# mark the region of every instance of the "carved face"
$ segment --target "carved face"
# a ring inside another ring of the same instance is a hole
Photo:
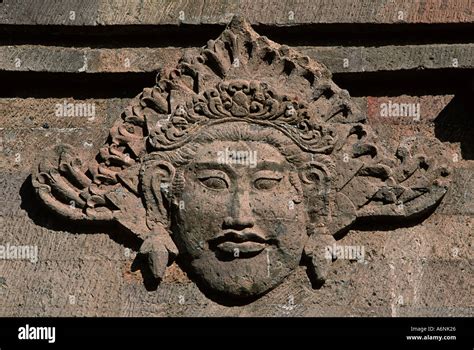
[[[293,182],[299,180],[295,169],[275,147],[261,142],[249,141],[215,141],[200,147],[193,161],[184,168],[184,186],[175,215],[175,226],[173,230],[173,237],[181,252],[190,257],[190,268],[198,280],[215,292],[236,297],[256,296],[265,292],[279,284],[299,264],[307,236],[306,230],[307,216],[301,202],[301,194]]]

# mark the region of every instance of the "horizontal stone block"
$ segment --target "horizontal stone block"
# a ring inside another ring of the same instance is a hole
[[[70,48],[54,46],[20,45],[16,46],[0,46],[0,71],[62,72],[69,73],[84,73],[155,72],[164,66],[176,64],[184,51],[180,48],[175,47],[155,48],[98,48],[94,49],[86,48]],[[444,69],[474,69],[474,44],[434,44],[430,45],[382,46],[378,47],[326,47],[294,46],[296,50],[324,64],[334,73],[369,72],[425,69],[429,70]]]
[[[432,45],[405,45],[401,46],[391,45],[376,47],[296,47],[299,50],[310,57],[322,62],[334,73],[351,72],[368,72],[402,70],[436,69],[447,68],[474,68],[474,44],[434,44]]]
[[[208,2],[203,0],[193,1],[180,0],[174,1],[165,0],[151,1],[106,1],[99,1],[98,12],[98,24],[103,25],[107,25],[150,24],[154,25],[159,24],[173,25],[184,24],[227,24],[235,14],[241,12],[241,0],[235,0],[224,1],[220,0],[215,0]]]
[[[269,24],[286,25],[324,23],[367,23],[378,24],[407,23],[470,23],[474,21],[470,0],[454,0],[444,1],[434,0],[419,2],[404,0],[391,1],[381,0],[374,1],[368,0],[353,2],[342,0],[305,0],[297,2],[289,0],[282,1],[268,0],[255,1],[249,0],[216,0],[208,1],[202,0],[194,1],[178,0],[118,1],[102,0],[98,1],[88,0],[55,2],[50,0],[41,0],[33,2],[4,0],[0,5],[0,24],[27,24],[88,26],[105,25],[177,25],[182,23],[189,24],[221,24],[228,23],[234,14],[240,14],[247,17],[252,24]]]
[[[312,1],[306,0],[300,2],[288,1],[279,2],[279,7],[275,6],[276,1],[270,0],[259,1],[243,0],[240,2],[242,14],[248,14],[250,21],[261,23],[278,23],[285,24],[291,21],[302,23],[409,23],[433,23],[470,22],[474,21],[471,4],[467,1],[443,1],[434,0],[423,2],[403,0],[390,1],[380,0],[375,1],[365,0],[355,2],[340,0],[333,1],[327,0]],[[272,7],[272,11],[267,10]],[[291,11],[295,12],[292,16]]]
[[[98,2],[91,0],[68,1],[54,2],[56,1],[42,0],[33,2],[25,1],[13,1],[8,0],[0,2],[0,24],[7,24],[47,25],[75,25],[79,26],[86,25],[97,25]]]
[[[0,48],[0,60],[3,70],[50,72],[86,73],[109,72],[150,72],[155,71],[164,65],[165,62],[177,62],[181,55],[181,50],[176,48],[164,48],[152,49],[148,48],[106,49],[69,48],[61,47],[26,45],[21,46],[4,46]]]
[[[41,128],[46,130],[50,128],[106,127],[104,126],[110,126],[113,121],[119,117],[123,110],[128,104],[130,99],[111,98],[107,99],[98,98],[92,99],[62,98],[0,98],[0,117],[2,130],[11,129],[17,130],[22,129]]]

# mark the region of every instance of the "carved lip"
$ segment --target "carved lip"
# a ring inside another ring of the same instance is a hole
[[[223,253],[231,255],[236,258],[253,256],[259,253],[267,247],[271,242],[255,232],[237,231],[230,230],[225,232],[218,237],[213,239],[209,242],[211,249],[215,249]]]

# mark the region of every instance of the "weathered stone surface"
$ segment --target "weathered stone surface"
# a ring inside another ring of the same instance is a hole
[[[175,0],[121,1],[99,0],[63,1],[59,4],[46,0],[41,0],[33,2],[4,0],[0,6],[0,23],[5,24],[81,25],[103,25],[192,24],[227,24],[235,14],[239,14],[248,18],[251,24],[272,24],[286,25],[320,23],[370,23],[374,24],[413,23],[472,23],[474,19],[470,0],[460,0],[415,2],[406,0],[389,1],[379,0],[375,1],[365,0],[353,3],[343,0],[307,0],[296,2],[289,0],[276,2],[272,0],[255,1],[249,0],[215,0],[209,1],[201,0],[195,1]]]
[[[97,25],[97,12],[98,2],[91,0],[67,1],[58,2],[54,2],[47,0],[41,0],[33,2],[25,1],[14,1],[4,0],[0,5],[0,23],[5,24],[49,25],[74,25],[78,26],[85,25]]]
[[[168,77],[182,53],[181,38],[171,48],[157,39],[150,48],[130,45],[131,37],[125,40],[125,45],[87,38],[76,48],[74,39],[61,42],[61,36],[70,25],[89,26],[89,33],[112,27],[128,24],[123,33],[134,36],[129,30],[140,25],[158,32],[169,24],[188,23],[200,31],[199,38],[191,38],[188,43],[200,42],[207,28],[218,28],[225,23],[235,7],[245,8],[252,22],[267,33],[278,27],[322,28],[326,24],[347,23],[349,28],[366,25],[376,31],[380,24],[395,23],[392,29],[406,27],[401,23],[452,23],[447,28],[461,27],[473,21],[468,2],[361,2],[350,5],[346,2],[280,2],[277,11],[253,2],[232,2],[226,9],[222,2],[172,2],[158,10],[153,2],[76,2],[78,8],[66,1],[53,8],[46,2],[16,3],[16,12],[11,12],[12,1],[4,0],[0,5],[0,22],[8,33],[8,23],[62,25],[54,29],[58,36],[45,46],[23,36],[18,44],[8,38],[14,45],[0,48],[0,68],[7,79],[23,76],[10,93],[4,86],[0,100],[0,246],[25,245],[38,248],[37,263],[24,259],[0,259],[0,316],[390,316],[474,316],[472,297],[474,188],[473,136],[469,117],[472,113],[468,80],[472,63],[472,48],[466,37],[443,43],[440,38],[400,38],[391,45],[388,39],[379,46],[364,41],[336,43],[334,37],[328,46],[310,46],[313,39],[296,38],[296,32],[289,32],[284,41],[302,53],[325,64],[332,71],[362,82],[369,76],[376,86],[349,91],[359,97],[350,99],[365,118],[364,130],[370,132],[372,143],[391,158],[401,146],[444,162],[451,170],[451,182],[439,205],[419,218],[408,221],[403,218],[358,223],[346,234],[337,235],[332,243],[339,247],[364,248],[363,260],[340,258],[316,272],[325,275],[325,284],[316,290],[308,273],[312,265],[298,266],[278,285],[256,300],[241,306],[227,306],[223,300],[210,300],[207,290],[197,286],[185,263],[180,258],[165,269],[157,265],[154,272],[163,273],[161,282],[154,278],[147,264],[162,261],[162,257],[147,259],[140,251],[141,239],[117,226],[72,224],[52,214],[36,197],[31,183],[30,170],[51,145],[68,143],[78,150],[83,161],[92,161],[101,147],[113,144],[117,134],[108,133],[124,107],[138,103],[129,99],[136,91],[128,87],[124,93],[103,94],[119,79],[129,80],[136,72],[141,74],[161,69],[161,77]],[[95,105],[95,117],[80,115],[56,116],[56,104],[75,104],[90,103]],[[286,76],[284,64],[276,69],[275,86],[284,86],[294,96],[306,90],[293,81],[295,73]],[[382,115],[382,104],[420,104],[419,121],[415,109],[406,115]],[[357,199],[363,198],[374,183],[369,181],[360,186],[345,185]],[[325,261],[323,248],[331,245],[327,242],[316,246],[318,254],[309,254],[317,266]],[[51,76],[60,89],[41,83],[28,84],[27,73],[49,82]],[[439,78],[430,80],[434,88],[417,78],[418,67]],[[457,82],[445,78],[459,67],[467,80]],[[78,81],[86,82],[86,95],[70,84]],[[275,74],[262,68],[252,78]],[[167,103],[174,104],[184,98],[172,96]],[[394,72],[388,77],[402,77],[395,83],[382,72]],[[75,22],[68,19],[71,14],[69,7],[75,8]],[[193,56],[201,51],[197,48],[186,48]],[[19,68],[14,65],[18,53],[22,54]],[[296,8],[293,21],[288,16],[292,6]],[[156,245],[152,244],[143,253],[151,253]],[[453,65],[452,56],[458,56],[457,67]],[[105,79],[103,84],[97,84],[97,76]],[[180,11],[184,11],[184,20],[179,19]]]
[[[112,115],[120,114],[123,109],[128,105],[130,99],[111,98],[107,99],[96,98],[92,99],[66,98],[0,98],[0,115],[3,117],[1,127],[3,131],[8,130],[15,131],[37,129],[51,129],[92,127],[108,129],[113,121]]]
[[[459,153],[453,153],[453,156],[456,162],[452,162],[459,166],[454,169],[453,179],[454,178],[453,186],[448,193],[439,210],[439,212],[447,215],[474,215],[474,163],[471,161],[468,166],[464,168],[462,164],[459,160]]]
[[[0,61],[5,65],[2,70],[11,71],[27,71],[81,73],[116,72],[152,72],[157,70],[163,66],[163,62],[174,61],[178,61],[181,50],[177,48],[165,48],[153,49],[149,48],[105,49],[92,49],[49,47],[41,47],[29,45],[23,46],[3,46],[0,50]]]
[[[172,62],[177,62],[181,54],[181,49],[173,47],[159,48],[120,48],[110,49],[102,48],[98,49],[53,47],[41,47],[34,45],[23,45],[19,46],[0,46],[0,70],[13,71],[59,72],[76,73],[127,72],[153,72]],[[367,72],[425,69],[429,70],[446,69],[474,69],[474,44],[438,44],[436,45],[416,45],[369,47],[320,47],[294,46],[295,49],[324,64],[334,73]]]
[[[210,40],[204,49],[185,53],[176,68],[162,69],[157,78],[157,84],[137,97],[113,126],[106,144],[93,159],[75,157],[72,146],[59,145],[39,165],[32,175],[32,184],[45,206],[63,218],[78,222],[109,222],[119,224],[143,241],[139,252],[145,259],[152,277],[159,283],[164,277],[167,265],[176,258],[207,297],[223,305],[248,304],[281,284],[301,263],[306,267],[313,287],[324,284],[331,260],[348,253],[355,260],[363,259],[363,252],[336,252],[335,239],[362,220],[393,219],[412,220],[435,208],[446,192],[449,172],[444,155],[426,156],[434,150],[444,151],[441,145],[431,140],[432,147],[405,143],[389,153],[378,145],[370,128],[363,125],[366,120],[345,90],[340,89],[331,81],[329,71],[317,62],[256,34],[242,18],[236,17],[216,41]],[[245,159],[234,159],[237,147],[244,147]]]
[[[406,45],[400,46],[390,45],[375,47],[345,47],[341,48],[327,47],[297,47],[297,49],[312,58],[320,61],[326,65],[334,72],[366,72],[399,70],[422,69],[467,68],[471,69],[474,65],[474,46],[471,44],[462,44],[448,45],[439,44],[435,45]]]
[[[95,146],[98,146],[97,140],[101,140],[100,144],[105,139],[114,120],[111,116],[119,114],[130,99],[89,99],[57,98],[39,99],[35,98],[17,99],[10,99],[0,99],[0,113],[4,121],[0,130],[0,151],[3,155],[0,159],[0,169],[14,169],[18,171],[29,168],[31,163],[38,154],[38,145],[44,145],[48,143],[60,143],[69,142],[86,152],[94,152]]]
[[[240,5],[241,1],[237,0],[208,2],[200,0],[196,1],[190,1],[182,0],[174,1],[160,0],[158,1],[149,1],[142,3],[137,1],[127,2],[104,1],[100,2],[98,14],[98,22],[102,25],[129,24],[171,24],[175,25],[180,24],[227,24],[232,18],[236,14],[240,12]]]
[[[4,283],[2,287],[2,302],[0,306],[0,312],[3,316],[18,317],[45,316],[67,316],[72,314],[84,316],[97,316],[102,315],[119,316],[119,309],[116,302],[120,296],[120,272],[116,263],[104,260],[64,260],[60,261],[44,261],[33,264],[21,261],[11,261],[5,264],[2,260],[0,268]],[[37,276],[41,276],[40,280]]]
[[[285,1],[273,11],[268,11],[267,8],[273,8],[274,1],[270,0],[261,1],[243,0],[241,4],[242,14],[249,17],[250,23],[291,23],[290,11],[295,12],[293,21],[302,23],[347,23],[427,23],[472,22],[473,18],[472,7],[468,1],[450,1],[444,2],[438,1],[416,2],[403,0],[391,1],[373,1],[367,0],[352,2],[342,0],[336,1],[314,1],[308,0],[298,3],[290,1]]]
[[[451,101],[455,95],[444,95],[432,96],[428,95],[420,96],[411,96],[403,95],[401,96],[384,96],[382,97],[368,96],[366,100],[367,106],[367,113],[369,120],[372,125],[378,124],[407,125],[416,125],[433,123],[438,116]]]
[[[0,169],[12,169],[17,171],[21,171],[30,167],[29,163],[42,154],[38,152],[38,145],[57,144],[68,142],[76,145],[87,153],[92,153],[94,145],[96,146],[102,142],[107,136],[107,130],[91,126],[82,128],[60,128],[50,129],[43,127],[28,129],[6,129],[0,131],[0,136],[2,143],[3,151],[3,155],[0,159]]]

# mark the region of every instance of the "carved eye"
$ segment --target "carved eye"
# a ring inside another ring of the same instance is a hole
[[[254,181],[254,187],[259,190],[268,190],[272,189],[276,186],[278,185],[278,184],[281,180],[281,178],[260,178]]]
[[[204,178],[199,178],[199,181],[205,186],[211,189],[221,190],[225,189],[229,187],[227,182],[223,178],[217,177],[202,177]]]

